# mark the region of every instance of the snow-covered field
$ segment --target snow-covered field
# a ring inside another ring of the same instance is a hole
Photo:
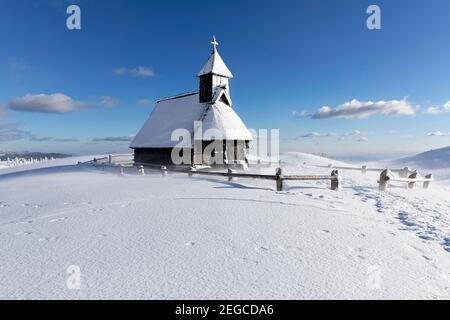
[[[402,185],[396,185],[383,194],[378,191],[377,174],[343,171],[343,191],[329,191],[329,182],[303,182],[287,183],[286,191],[276,192],[274,182],[253,180],[228,181],[218,177],[189,177],[184,174],[170,174],[163,178],[159,172],[147,171],[145,178],[130,170],[122,177],[115,171],[100,171],[88,166],[76,166],[77,161],[87,160],[92,157],[62,159],[46,163],[0,170],[0,298],[27,299],[92,299],[96,298],[195,299],[330,299],[402,299],[415,298],[450,299],[450,183],[446,180],[434,182],[430,190],[408,190]],[[309,174],[330,174],[330,169],[317,168],[310,165],[326,165],[334,161],[297,152],[283,155],[282,167],[286,173]],[[70,265],[80,269],[80,290],[66,285],[73,277],[66,272]],[[450,167],[449,162],[440,164],[442,170]],[[427,164],[415,162],[417,167]]]

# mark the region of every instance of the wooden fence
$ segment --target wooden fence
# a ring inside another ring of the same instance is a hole
[[[423,183],[423,188],[428,189],[432,181],[434,181],[432,174],[428,174],[423,179],[417,171],[415,171],[406,178],[402,177],[396,177],[392,170],[386,169],[381,172],[379,181],[378,182],[380,191],[386,191],[390,182],[402,182],[407,183],[408,189],[414,189],[416,183]]]
[[[331,175],[284,175],[281,168],[277,168],[275,174],[271,175],[270,174],[244,173],[229,169],[225,172],[217,171],[208,171],[198,170],[193,167],[161,166],[145,164],[117,163],[110,161],[110,157],[106,157],[79,164],[89,163],[103,170],[107,167],[111,167],[118,168],[121,175],[124,175],[124,169],[135,167],[139,175],[145,175],[145,169],[149,168],[153,170],[159,170],[163,176],[166,176],[168,172],[185,173],[191,176],[198,175],[227,177],[229,181],[236,179],[241,179],[245,178],[252,179],[270,180],[276,182],[276,191],[282,191],[283,189],[284,181],[311,181],[326,180],[330,181],[330,186],[332,190],[340,190],[341,186],[341,179],[338,170],[332,170]]]
[[[310,165],[314,167],[327,168],[331,168],[340,170],[344,170],[361,171],[361,173],[365,174],[368,172],[382,172],[386,169],[384,168],[371,168],[365,165],[364,165],[360,167],[355,167],[335,166],[331,164],[330,164],[326,166],[316,165]],[[406,167],[404,168],[390,169],[390,171],[398,174],[400,178],[405,178],[410,177],[408,176],[412,174],[417,171],[409,168],[410,167]]]
[[[340,190],[341,179],[338,170],[333,170],[330,176],[322,175],[284,175],[281,168],[277,168],[274,175],[267,174],[247,173],[239,173],[229,168],[226,172],[212,171],[202,171],[191,167],[187,169],[181,168],[161,166],[159,169],[165,177],[168,171],[182,173],[186,173],[190,176],[197,175],[218,176],[227,177],[229,181],[240,178],[258,179],[275,181],[277,191],[283,191],[283,181],[306,181],[329,180],[331,183],[331,190]],[[144,174],[145,167],[142,165],[137,165],[138,174]]]
[[[185,173],[190,176],[199,175],[227,177],[229,181],[241,178],[268,180],[275,181],[277,191],[282,191],[283,187],[284,181],[309,181],[330,180],[332,190],[339,190],[341,187],[341,178],[339,170],[356,170],[360,171],[364,174],[369,171],[376,172],[381,172],[378,182],[380,191],[386,191],[390,182],[406,182],[409,189],[413,189],[417,183],[423,183],[423,188],[428,189],[432,181],[434,181],[432,173],[422,177],[416,170],[412,170],[408,167],[401,169],[385,169],[369,168],[363,165],[361,168],[353,167],[334,166],[331,164],[327,166],[311,165],[315,167],[328,168],[332,168],[331,175],[284,175],[281,168],[277,168],[275,174],[263,174],[240,172],[230,169],[225,172],[200,170],[193,167],[169,166],[164,166],[134,163],[134,160],[120,161],[113,161],[121,157],[133,157],[129,153],[122,155],[108,155],[110,156],[94,159],[80,164],[92,164],[105,170],[105,167],[111,167],[118,168],[121,175],[124,175],[124,169],[135,167],[138,174],[145,175],[145,169],[148,168],[155,170],[159,170],[164,177],[169,172]]]

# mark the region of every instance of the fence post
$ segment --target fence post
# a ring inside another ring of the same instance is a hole
[[[140,165],[142,166],[138,166],[137,168],[138,174],[141,174],[139,175],[143,176],[145,175],[145,171],[144,166]]]
[[[277,168],[276,171],[276,187],[277,191],[282,191],[283,189],[283,183],[282,174],[282,170],[281,168]]]
[[[431,174],[429,174],[424,177],[427,179],[429,179],[429,181],[425,181],[423,184],[423,188],[426,189],[428,189],[430,185],[432,178],[433,180],[433,175]]]
[[[124,170],[122,165],[119,165],[120,171],[120,175],[123,176],[124,174]]]
[[[368,166],[364,165],[362,167],[362,174],[366,174],[367,172],[367,167]]]
[[[111,166],[112,163],[112,157],[111,153],[108,157],[108,161]]]
[[[166,176],[167,174],[167,167],[165,166],[161,166],[161,168],[162,176]]]
[[[236,171],[231,169],[228,169],[228,174],[232,174],[237,172]],[[229,182],[231,181],[235,181],[236,179],[231,176],[228,176],[228,180]]]
[[[415,171],[407,178],[412,179],[416,179],[418,177],[418,173],[419,172]],[[415,181],[410,181],[412,182],[408,182],[408,189],[414,189],[415,183]]]
[[[392,176],[392,172],[388,169],[386,169],[381,172],[379,180],[379,190],[382,191],[386,191],[388,187],[388,182],[391,178]]]
[[[197,171],[195,167],[191,166],[189,169],[189,171],[188,176],[191,177],[193,176],[193,173]]]
[[[340,187],[341,179],[338,170],[333,170],[331,174],[331,175],[333,178],[331,180],[331,190],[336,190],[334,191],[340,190],[341,186]]]
[[[402,169],[399,174],[399,177],[404,178],[408,178],[408,175],[410,171],[411,171],[409,167],[406,167]]]

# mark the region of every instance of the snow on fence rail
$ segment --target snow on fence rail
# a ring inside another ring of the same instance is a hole
[[[194,175],[208,175],[228,177],[229,182],[234,178],[246,178],[268,180],[276,181],[276,191],[283,191],[283,181],[306,181],[329,180],[331,181],[331,190],[340,190],[341,179],[338,170],[333,170],[330,176],[322,175],[282,175],[282,168],[277,168],[275,175],[248,173],[238,173],[234,170],[230,169],[226,172],[210,171],[199,171],[192,167],[191,166],[188,170],[175,168],[168,169],[165,165],[159,168],[164,176],[169,171],[187,173],[191,176]],[[138,166],[138,171],[143,172],[144,166]]]
[[[103,157],[99,158],[95,158],[91,160],[83,162],[78,162],[78,164],[95,164],[100,163],[103,161],[107,161],[109,165],[128,164],[133,164],[134,162],[134,155],[132,154],[113,154],[115,155],[110,154],[110,155]]]
[[[97,167],[102,167],[103,171],[106,166],[119,168],[121,176],[124,174],[124,168],[136,167],[138,174],[145,175],[145,167],[153,169],[160,170],[164,177],[169,171],[181,173],[186,173],[190,176],[197,175],[227,176],[229,181],[238,178],[244,178],[268,180],[276,181],[276,191],[283,191],[283,181],[308,181],[331,180],[331,190],[339,190],[341,187],[341,177],[338,170],[361,170],[364,174],[369,171],[377,172],[381,172],[378,182],[380,191],[386,191],[390,182],[406,182],[409,189],[413,189],[416,183],[423,183],[423,188],[427,190],[434,179],[431,173],[422,178],[417,170],[412,170],[407,167],[400,169],[386,169],[368,168],[367,166],[357,167],[352,167],[334,166],[330,164],[327,166],[311,165],[315,167],[328,168],[333,168],[330,176],[324,175],[282,175],[282,168],[277,168],[275,175],[250,173],[239,173],[229,168],[227,172],[211,171],[202,171],[192,167],[187,168],[179,167],[170,167],[146,164],[135,164],[133,154],[120,154],[118,155],[110,155],[106,157],[98,158],[77,164],[92,164]],[[398,177],[393,173],[398,172]],[[122,161],[116,160],[121,158]]]
[[[115,164],[113,163],[122,164],[129,164],[129,163],[133,164],[134,162],[134,155],[132,154],[116,154],[114,155],[109,155],[108,158],[109,164]]]
[[[360,167],[355,167],[335,166],[331,164],[330,164],[326,166],[318,165],[312,165],[313,167],[328,168],[332,168],[340,170],[348,170],[361,171],[364,175],[368,172],[382,172],[386,169],[384,168],[369,168],[368,166],[364,165]],[[409,168],[410,167],[404,167],[406,168],[396,169],[390,169],[391,173],[392,172],[398,173],[400,178],[406,178],[410,175],[417,171]]]
[[[434,181],[432,174],[428,174],[423,179],[417,171],[415,171],[406,178],[402,177],[396,177],[392,170],[386,169],[381,172],[379,181],[378,182],[380,191],[386,191],[390,182],[406,182],[409,189],[413,189],[416,183],[420,183],[423,182],[423,188],[428,189],[432,181]]]
[[[198,175],[223,176],[228,178],[229,182],[233,179],[242,178],[269,180],[275,181],[277,191],[283,191],[283,181],[306,181],[329,180],[331,183],[331,190],[339,190],[341,187],[341,179],[338,170],[333,170],[330,176],[322,175],[284,175],[281,168],[277,168],[274,175],[250,173],[239,173],[229,168],[226,172],[214,171],[202,171],[192,167],[187,168],[177,167],[170,167],[145,164],[138,164],[131,162],[115,162],[110,160],[116,156],[109,156],[104,158],[94,159],[80,164],[92,164],[97,167],[101,167],[104,171],[105,166],[119,168],[121,176],[124,174],[124,168],[136,167],[138,174],[145,175],[145,167],[160,170],[163,176],[167,175],[167,172],[187,173],[189,176]]]

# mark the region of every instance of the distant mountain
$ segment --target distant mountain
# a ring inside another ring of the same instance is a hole
[[[450,179],[450,146],[444,148],[432,150],[412,156],[393,160],[391,161],[391,165],[398,167],[403,167],[407,166],[413,169],[417,169],[424,173],[433,173],[437,179],[441,180],[445,180]]]
[[[394,162],[410,166],[414,166],[427,169],[445,169],[450,168],[450,146],[440,149],[432,150],[409,157],[401,158],[394,161]]]
[[[31,152],[0,152],[0,160],[3,161],[7,160],[7,158],[12,159],[17,158],[28,159],[28,160],[32,158],[34,159],[49,158],[63,158],[70,157],[70,155],[59,153],[53,153]]]

